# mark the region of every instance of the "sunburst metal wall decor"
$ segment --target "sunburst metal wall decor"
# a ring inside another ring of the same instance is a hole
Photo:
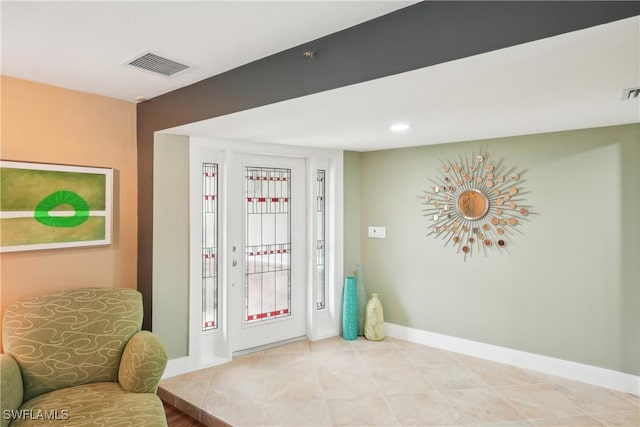
[[[464,257],[479,253],[487,254],[492,251],[508,252],[516,233],[521,233],[518,227],[531,213],[531,208],[525,202],[522,176],[524,172],[505,165],[502,159],[496,162],[492,161],[487,153],[472,154],[471,159],[460,157],[457,162],[446,161],[442,163],[438,176],[430,180],[433,185],[423,194],[424,214],[431,222],[431,228],[428,234],[445,241],[445,246],[452,244],[458,253],[462,253]]]

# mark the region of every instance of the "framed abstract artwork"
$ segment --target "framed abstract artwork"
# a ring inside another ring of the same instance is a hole
[[[104,245],[109,245],[111,241],[113,190],[113,170],[109,168],[102,168],[8,161],[0,160],[0,252],[9,252]]]

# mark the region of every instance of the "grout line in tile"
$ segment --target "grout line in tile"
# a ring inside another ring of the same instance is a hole
[[[585,414],[593,417],[606,414],[622,413],[633,412],[639,412],[640,414],[640,408],[636,409],[618,410],[607,411],[603,411]]]

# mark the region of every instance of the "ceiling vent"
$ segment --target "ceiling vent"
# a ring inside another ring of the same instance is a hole
[[[155,54],[150,52],[148,52],[128,62],[127,65],[167,77],[172,77],[190,68],[190,66]]]
[[[632,88],[624,89],[622,95],[622,100],[630,100],[637,99],[640,95],[640,87],[636,88]]]

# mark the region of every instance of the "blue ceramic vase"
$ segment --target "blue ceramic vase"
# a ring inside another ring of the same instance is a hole
[[[345,278],[343,300],[343,320],[342,324],[343,328],[342,335],[344,340],[356,340],[358,331],[358,307],[357,294],[356,281],[354,277],[350,276]]]
[[[358,307],[358,336],[364,336],[364,330],[365,316],[367,300],[367,295],[364,282],[363,265],[357,263],[355,271]]]

